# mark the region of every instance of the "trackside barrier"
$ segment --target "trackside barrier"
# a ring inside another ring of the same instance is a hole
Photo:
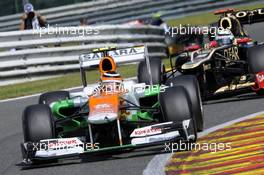
[[[126,23],[129,21],[137,19],[145,19],[149,18],[152,14],[157,12],[161,12],[164,19],[177,18],[195,13],[209,11],[219,8],[223,8],[238,5],[244,4],[261,2],[261,0],[252,0],[248,1],[242,0],[220,0],[184,0],[186,1],[178,0],[124,0],[120,1],[116,0],[96,0],[98,1],[87,2],[70,5],[61,6],[38,11],[42,14],[47,18],[49,24],[54,25],[64,26],[68,26],[79,25],[79,20],[82,18],[87,18],[89,24],[115,24]],[[17,14],[13,15],[4,16],[0,17],[0,31],[6,31],[17,30],[20,22],[20,16],[23,14]]]
[[[100,26],[74,27],[69,28],[65,27],[61,28],[48,28],[44,30],[35,31],[31,30],[25,31],[0,32],[0,85],[18,82],[50,76],[58,75],[79,70],[79,56],[81,53],[88,52],[93,49],[107,46],[124,47],[147,44],[149,49],[150,58],[166,58],[166,46],[164,42],[164,32],[163,28],[151,26],[112,25],[104,25]]]

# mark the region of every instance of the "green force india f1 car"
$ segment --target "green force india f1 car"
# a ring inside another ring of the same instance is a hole
[[[203,111],[202,113],[201,99],[197,80],[191,76],[186,76],[178,77],[178,82],[182,85],[172,83],[165,85],[161,85],[163,66],[160,60],[149,60],[146,46],[138,46],[124,49],[103,48],[80,56],[80,64],[81,76],[83,83],[83,91],[76,93],[70,93],[66,91],[60,91],[44,93],[39,98],[39,103],[26,107],[23,113],[23,125],[24,141],[21,145],[23,158],[23,163],[31,165],[37,162],[44,162],[66,157],[77,156],[87,153],[93,153],[126,149],[152,145],[172,141],[176,141],[195,142],[197,137],[197,129],[201,130],[203,126],[202,119]],[[140,61],[138,72],[139,82],[129,81],[123,81],[121,77],[116,71],[116,63],[122,63],[137,62]],[[99,65],[100,74],[100,84],[87,86],[86,75],[85,70],[90,67]]]

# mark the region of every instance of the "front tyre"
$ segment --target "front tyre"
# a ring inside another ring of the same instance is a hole
[[[193,115],[197,125],[197,129],[198,131],[202,131],[204,127],[204,121],[203,116],[204,112],[203,112],[201,96],[199,84],[195,76],[191,75],[180,75],[176,77],[168,79],[166,83],[167,86],[182,86],[186,89],[188,94],[190,98],[192,109]]]
[[[23,113],[22,122],[24,137],[24,141],[27,142],[37,142],[44,139],[48,139],[55,138],[55,131],[54,122],[51,111],[48,105],[38,104],[36,105],[28,106],[24,111]]]
[[[172,121],[177,123],[181,123],[186,120],[190,120],[189,125],[187,131],[189,136],[193,136],[192,141],[195,142],[197,138],[197,132],[195,120],[193,118],[190,99],[184,87],[179,86],[176,86],[172,87],[166,88],[165,92],[160,93],[159,98],[160,105],[162,114],[164,118],[164,121]]]
[[[36,105],[29,106],[24,110],[22,118],[23,133],[24,135],[24,142],[28,142],[35,143],[45,139],[51,139],[56,137],[55,131],[55,127],[54,122],[50,108],[48,105],[38,104]],[[35,159],[31,160],[33,164],[53,163],[57,163],[58,161],[57,159],[49,160],[48,161],[42,160],[36,160]],[[22,145],[22,156],[24,160],[26,158],[25,153],[26,151]]]

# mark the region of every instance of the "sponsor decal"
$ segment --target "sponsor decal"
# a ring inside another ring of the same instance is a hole
[[[69,140],[61,140],[63,141],[58,140],[48,141],[48,148],[52,149],[53,148],[68,146],[73,146],[78,144],[76,139],[73,139]]]
[[[144,46],[140,47],[136,47],[121,49],[108,51],[108,54],[106,55],[113,57],[113,58],[122,56],[135,55],[139,54],[144,53]],[[92,61],[99,60],[104,57],[104,56],[103,52],[96,52],[92,53],[84,54],[81,56],[81,62],[87,62]]]
[[[236,12],[228,13],[227,12],[227,17],[230,18],[234,17],[239,20],[242,24],[249,24],[257,22],[259,22],[263,21],[264,13],[264,8],[259,8],[261,9],[249,10],[244,10]]]
[[[81,58],[81,61],[84,62],[96,60],[100,60],[103,56],[103,53],[101,52],[97,52],[99,53],[95,53],[83,54]]]
[[[54,151],[58,150],[73,150],[78,151],[82,150],[82,151],[86,150],[90,150],[99,149],[99,143],[88,143],[80,141],[78,138],[61,138],[63,139],[59,139],[41,140],[43,141],[33,143],[33,151],[41,151],[48,152],[54,150]]]
[[[148,129],[137,130],[135,131],[135,135],[141,136],[140,135],[156,134],[161,132],[161,129],[159,128],[146,128]]]
[[[144,137],[134,138],[131,140],[131,144],[136,145],[151,143],[163,141],[170,140],[179,136],[180,136],[179,132],[177,131],[171,131],[173,132],[169,132],[164,134],[155,135]]]
[[[228,18],[229,17],[233,15],[237,17],[238,18],[242,18],[251,16],[252,17],[258,15],[264,15],[264,9],[262,8],[253,10],[249,11],[247,10],[241,11],[239,11],[235,13],[227,13]]]
[[[134,55],[140,53],[144,53],[144,47],[139,47],[137,48],[130,48],[117,50],[109,51],[109,56],[115,57],[119,56]]]
[[[113,106],[109,104],[104,103],[106,104],[99,104],[95,106],[95,109],[99,109],[110,108]]]
[[[113,105],[109,104],[97,104],[99,105],[95,105],[94,109],[89,113],[92,113],[88,116],[92,117],[93,115],[100,114],[105,114],[110,113],[108,114],[115,113]]]
[[[238,48],[236,47],[230,47],[232,48],[228,48],[224,50],[224,56],[229,59],[235,61],[235,60],[239,60],[238,52]],[[227,61],[228,63],[230,62],[228,61]]]
[[[145,128],[140,128],[136,129],[132,132],[131,137],[137,137],[146,136],[150,135],[161,134],[162,132],[161,128],[143,127]]]

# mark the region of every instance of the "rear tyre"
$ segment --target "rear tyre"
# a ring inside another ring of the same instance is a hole
[[[249,71],[254,74],[264,71],[264,45],[259,45],[248,49],[248,56],[247,60],[248,60]]]
[[[191,75],[179,75],[179,76],[167,80],[166,85],[169,86],[173,85],[174,86],[182,86],[186,89],[191,101],[191,106],[194,118],[197,125],[197,131],[202,131],[204,127],[204,123],[203,114],[204,114],[202,106],[201,94],[199,84],[195,76]]]
[[[259,45],[248,49],[248,59],[247,57],[249,69],[250,73],[255,74],[259,73],[264,71],[264,45]],[[260,89],[257,91],[255,91],[257,95],[263,96],[264,94],[264,89]]]
[[[68,99],[70,95],[68,91],[55,91],[51,92],[48,92],[41,95],[40,94],[39,100],[39,104],[45,104],[49,105],[54,102],[61,100],[63,100]]]
[[[165,68],[163,64],[162,63],[161,59],[151,59],[150,61],[151,77],[149,76],[149,71],[148,73],[147,65],[146,61],[142,61],[139,63],[138,70],[138,76],[137,74],[138,82],[141,83],[145,83],[148,85],[150,85],[151,78],[152,77],[153,83],[153,85],[159,85],[164,82],[165,76]]]
[[[178,86],[173,86],[175,87],[170,87],[165,90],[165,92],[160,93],[159,98],[160,105],[161,107],[161,111],[164,118],[164,121],[169,121],[178,122],[176,123],[182,122],[185,120],[190,120],[189,126],[187,130],[189,135],[193,135],[194,137],[190,141],[195,142],[197,138],[197,132],[195,120],[194,121],[191,107],[191,103],[188,95],[187,92],[184,87]]]

